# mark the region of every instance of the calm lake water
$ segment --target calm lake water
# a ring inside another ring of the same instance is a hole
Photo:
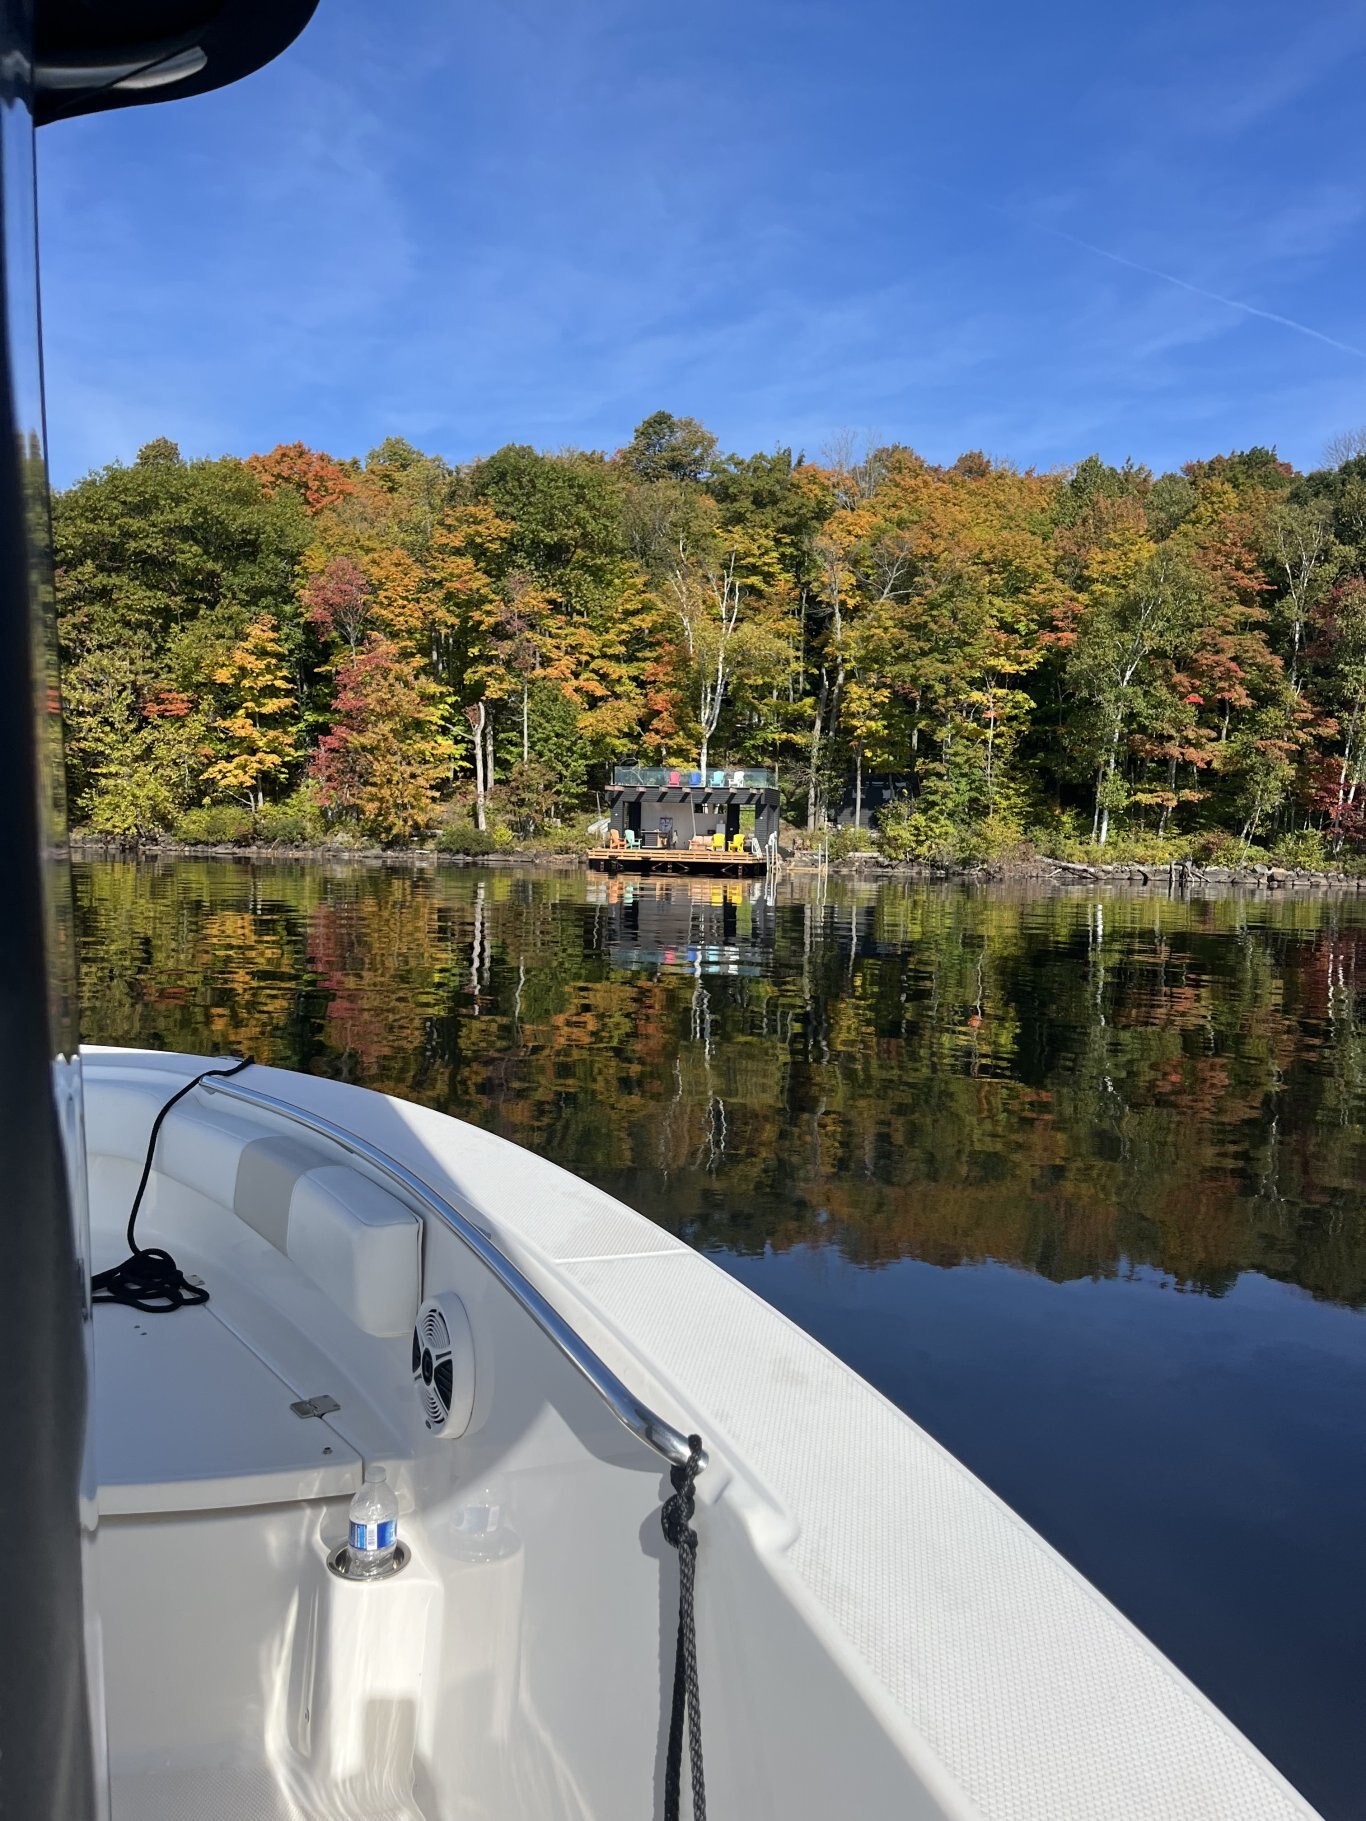
[[[1309,899],[1181,903],[1162,897],[811,883],[643,883],[566,874],[185,862],[144,866],[97,862],[76,867],[86,1038],[256,1058],[393,1091],[503,1133],[601,1185],[709,1254],[845,1358],[993,1486],[1157,1641],[1330,1817],[1366,1816],[1366,1218],[1366,905]]]

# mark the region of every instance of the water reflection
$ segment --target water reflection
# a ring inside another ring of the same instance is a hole
[[[262,1060],[382,1087],[455,1113],[541,1151],[706,1249],[875,1382],[1025,1514],[1193,1676],[1329,1816],[1357,1816],[1366,1779],[1366,1632],[1355,1595],[1366,1516],[1366,1226],[1362,1215],[1366,906],[1317,898],[1208,902],[781,881],[760,889],[481,871],[193,863],[83,865],[76,874],[86,1037],[195,1051],[250,1050]]]
[[[593,874],[587,880],[588,903],[604,906],[603,940],[612,963],[617,967],[688,973],[698,978],[716,975],[757,977],[763,973],[774,938],[776,891],[774,880],[636,879]]]
[[[1185,903],[1156,896],[1101,900],[900,888],[671,881],[192,862],[168,867],[88,863],[77,869],[87,1035],[188,1050],[251,1050],[258,1058],[401,1092],[500,1131],[599,1181],[696,1243],[750,1254],[818,1238],[858,1263],[1007,1261],[1059,1281],[1154,1270],[1176,1287],[1219,1296],[1249,1268],[1355,1307],[1366,1301],[1361,987],[1366,915],[1353,900]]]

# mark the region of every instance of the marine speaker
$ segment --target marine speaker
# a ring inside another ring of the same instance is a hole
[[[466,1309],[457,1295],[448,1293],[425,1300],[418,1313],[412,1341],[412,1373],[426,1427],[435,1436],[454,1438],[463,1434],[471,1421],[475,1392],[475,1360],[472,1336]]]

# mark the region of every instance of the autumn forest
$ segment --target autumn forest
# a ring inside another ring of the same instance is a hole
[[[901,446],[726,456],[699,422],[658,412],[614,455],[510,446],[461,469],[391,437],[361,461],[285,444],[264,455],[189,461],[163,440],[55,496],[54,530],[72,821],[93,833],[136,840],[430,843],[472,851],[582,828],[614,763],[732,762],[776,767],[786,818],[810,838],[830,824],[894,857],[957,860],[1039,850],[1211,857],[1258,852],[1311,865],[1366,849],[1366,439],[1345,438],[1330,465],[1303,475],[1265,448],[1215,456],[1162,475],[1089,457],[1068,471],[1038,474],[974,452],[939,467]]]

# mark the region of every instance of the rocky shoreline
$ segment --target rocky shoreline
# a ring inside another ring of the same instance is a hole
[[[1257,891],[1329,891],[1347,893],[1366,891],[1366,874],[1357,875],[1338,869],[1288,868],[1265,864],[1233,866],[1187,862],[1154,862],[1078,863],[1040,855],[1029,859],[946,866],[912,862],[889,862],[873,851],[853,854],[822,869],[818,855],[796,854],[785,864],[793,871],[815,873],[821,870],[866,878],[915,879],[980,883],[1031,882],[1050,885],[1093,884],[1162,889],[1182,896],[1235,889]]]
[[[432,847],[387,848],[379,845],[340,846],[335,844],[227,843],[139,842],[81,835],[70,838],[72,858],[98,858],[153,862],[161,860],[208,859],[379,864],[395,868],[412,866],[489,867],[541,866],[568,870],[584,866],[583,854],[512,849],[476,856],[445,852]]]
[[[1366,890],[1366,873],[1355,875],[1340,869],[1317,870],[1261,864],[1231,866],[1185,862],[1073,862],[1044,856],[978,864],[946,866],[920,862],[887,860],[871,849],[825,863],[816,850],[780,850],[780,871],[797,876],[830,875],[868,880],[915,880],[980,884],[1101,885],[1165,890],[1178,896],[1228,891],[1361,893]],[[75,857],[130,858],[141,860],[216,859],[378,864],[389,867],[534,867],[570,871],[586,864],[583,854],[513,849],[488,855],[468,856],[419,847],[399,849],[370,846],[251,844],[196,845],[166,841],[140,845],[82,835],[71,840]]]

